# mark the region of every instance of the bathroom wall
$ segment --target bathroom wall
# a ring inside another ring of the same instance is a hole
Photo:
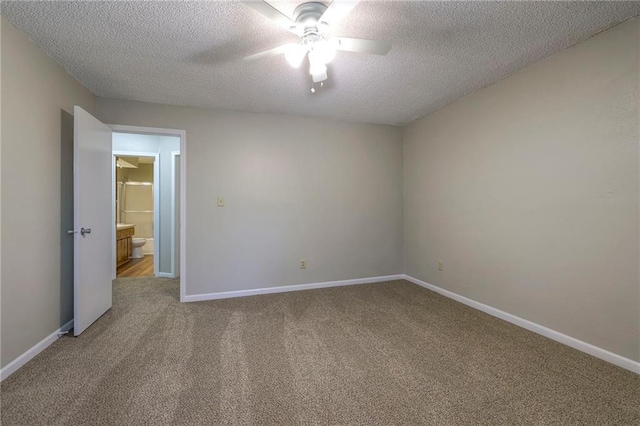
[[[180,151],[180,138],[172,136],[146,135],[118,133],[113,134],[113,150],[120,152],[152,153],[159,154],[159,192],[160,196],[159,223],[159,235],[155,235],[154,244],[158,245],[159,257],[159,268],[158,273],[171,274],[171,213],[172,209],[171,200],[171,177],[172,163],[171,151]],[[139,169],[127,169],[128,177],[133,181],[143,177],[142,171],[134,172]],[[148,252],[149,247],[145,247]]]
[[[137,182],[132,180],[123,184],[123,189],[121,193],[123,197],[120,204],[123,211],[121,218],[122,222],[135,225],[135,229],[134,238],[143,238],[147,239],[147,243],[143,247],[144,254],[153,254],[154,238],[154,187],[150,185],[138,185]]]
[[[117,168],[116,173],[117,181],[121,182],[125,180],[137,182],[153,182],[153,164],[139,164],[138,168]]]

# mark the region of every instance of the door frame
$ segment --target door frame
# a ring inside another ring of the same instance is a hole
[[[176,252],[175,254],[176,246],[176,213],[175,209],[176,197],[176,156],[180,156],[180,151],[171,151],[171,205],[175,207],[171,211],[171,227],[172,231],[171,238],[171,270],[172,278],[176,278],[178,274],[176,270]],[[179,202],[181,200],[176,200]]]
[[[116,177],[116,156],[150,157],[154,157],[153,180],[153,201],[154,205],[153,220],[154,256],[154,276],[158,277],[159,271],[159,246],[157,243],[159,235],[160,191],[160,178],[159,153],[139,151],[116,151],[112,150],[112,184],[114,195],[112,198],[113,208],[113,214],[115,214],[115,199]],[[116,252],[116,233],[115,224],[117,218],[114,218],[113,243],[112,241],[114,259],[113,263],[114,267],[113,278],[115,279],[117,275],[117,269],[115,260]]]
[[[180,216],[180,277],[179,281],[180,287],[180,301],[185,303],[187,277],[186,270],[187,265],[186,248],[186,233],[187,225],[186,202],[186,172],[187,164],[186,159],[187,155],[186,142],[186,130],[149,127],[124,125],[110,124],[109,125],[114,133],[125,133],[150,135],[173,136],[180,138]],[[112,255],[115,256],[115,245]],[[114,216],[116,209],[112,209]],[[113,191],[115,191],[115,185],[113,185]],[[115,228],[115,216],[113,222]],[[115,192],[113,199],[115,203]]]

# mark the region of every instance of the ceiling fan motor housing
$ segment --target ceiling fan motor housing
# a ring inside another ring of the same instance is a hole
[[[321,3],[317,2],[308,2],[300,5],[294,10],[293,14],[295,22],[303,25],[311,19],[314,23],[319,21],[321,16],[323,15],[327,8],[327,6]]]
[[[298,28],[302,33],[301,37],[304,43],[312,43],[323,37],[323,31],[319,27],[320,19],[328,7],[322,3],[314,2],[308,2],[300,5],[294,10],[294,18]]]

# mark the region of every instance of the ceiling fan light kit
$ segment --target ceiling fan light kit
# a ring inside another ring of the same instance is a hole
[[[285,58],[290,65],[294,68],[299,68],[305,57],[307,53],[306,47],[301,44],[292,44],[285,52]]]
[[[323,82],[328,78],[326,65],[334,59],[337,50],[384,55],[390,50],[391,46],[388,42],[382,41],[356,39],[341,37],[335,37],[329,40],[325,38],[330,28],[338,22],[355,7],[359,0],[334,1],[327,7],[324,3],[314,2],[301,3],[294,11],[293,21],[264,1],[251,1],[245,0],[244,3],[268,18],[300,37],[300,42],[296,44],[289,44],[245,57],[245,61],[253,61],[278,55],[283,53],[287,62],[294,68],[299,68],[306,56],[309,62],[309,70],[313,83]],[[312,93],[316,92],[312,86]]]

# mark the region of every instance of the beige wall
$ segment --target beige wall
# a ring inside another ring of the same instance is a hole
[[[119,182],[127,181],[138,182],[147,182],[154,183],[153,174],[154,164],[139,164],[138,168],[116,168],[116,180]]]
[[[2,258],[1,281],[1,366],[5,365],[46,337],[72,318],[73,273],[72,268],[73,242],[65,230],[73,227],[72,185],[73,131],[72,108],[76,103],[90,112],[94,111],[95,97],[27,39],[23,34],[2,18],[1,25],[1,84],[2,88],[1,111],[2,130],[1,187],[2,198],[1,215],[1,244]]]
[[[189,295],[398,274],[402,272],[402,129],[390,126],[347,123],[282,115],[227,112],[103,99],[98,99],[98,118],[107,123],[182,129],[186,130],[187,194],[187,291]],[[226,207],[216,207],[216,196],[226,197]],[[299,260],[305,258],[309,264],[306,270],[299,270]]]
[[[598,35],[483,90],[474,93],[404,129],[404,271],[411,276],[548,327],[636,361],[640,360],[639,263],[639,174],[638,163],[639,123],[639,54],[640,22],[637,18]],[[437,271],[437,261],[444,260],[444,272]]]

